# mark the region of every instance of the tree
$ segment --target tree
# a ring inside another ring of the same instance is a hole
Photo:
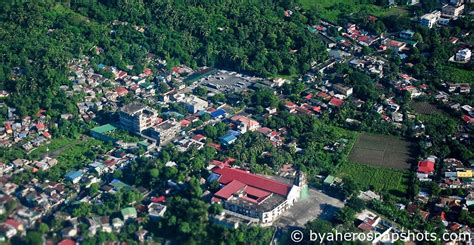
[[[356,211],[357,212],[359,212],[366,208],[365,202],[361,199],[356,197],[351,197],[347,202],[348,207],[349,207]]]
[[[193,91],[193,94],[197,96],[202,97],[206,96],[208,92],[206,88],[201,86],[196,87]]]
[[[99,187],[100,187],[98,183],[92,183],[89,188],[89,195],[92,196],[93,196],[98,193],[99,189]]]
[[[331,233],[333,229],[333,225],[329,222],[321,219],[316,219],[314,220],[309,222],[305,225],[305,229],[311,231],[319,233]]]
[[[39,232],[43,234],[47,233],[48,231],[49,233],[49,226],[45,223],[40,223],[38,229]]]
[[[343,224],[348,225],[353,223],[355,219],[355,211],[351,208],[348,207],[344,207],[340,209],[335,213],[335,220],[339,223]]]
[[[342,190],[341,190],[343,195],[347,198],[348,198],[355,194],[359,194],[358,193],[360,189],[358,185],[356,183],[352,178],[344,178],[343,181]]]
[[[72,216],[77,217],[84,217],[88,215],[92,210],[92,208],[90,204],[84,202],[77,205],[75,206],[72,211]]]
[[[34,231],[28,231],[24,239],[24,243],[22,244],[31,245],[39,245],[43,244],[43,239],[41,233]]]

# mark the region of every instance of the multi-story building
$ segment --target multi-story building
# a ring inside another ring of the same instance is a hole
[[[180,133],[181,129],[181,127],[179,123],[173,120],[167,120],[155,126],[144,131],[144,135],[148,136],[157,141],[157,145],[166,143]]]
[[[253,131],[257,130],[260,126],[259,122],[256,121],[245,116],[240,115],[236,115],[231,118],[232,123],[233,122],[234,122],[241,133],[244,133],[248,131]]]
[[[333,84],[333,87],[335,91],[339,93],[345,95],[343,96],[348,96],[352,95],[353,91],[353,88],[351,87],[346,86],[342,84],[336,83],[338,84]]]
[[[208,106],[208,102],[196,96],[193,96],[193,95],[184,99],[184,101],[183,101],[187,110],[191,113],[196,113],[196,112],[205,110]]]
[[[247,172],[241,169],[226,167],[228,166],[218,166],[212,169],[212,173],[208,180],[211,181],[217,180],[223,187],[215,193],[212,202],[222,204],[226,213],[237,216],[262,225],[270,225],[297,201],[298,201],[303,189],[307,188],[305,178],[301,172],[293,185],[280,182]]]
[[[140,103],[133,103],[123,106],[119,114],[120,118],[120,123],[123,128],[133,133],[140,133],[144,130],[154,126],[159,122],[159,118],[157,112],[153,109]]]
[[[441,16],[441,12],[439,11],[432,11],[434,12],[423,15],[420,19],[420,25],[430,28],[432,28],[436,23]]]
[[[456,6],[450,5],[446,5],[442,7],[442,13],[444,16],[451,17],[456,17],[460,15],[464,10],[464,4],[463,4]]]

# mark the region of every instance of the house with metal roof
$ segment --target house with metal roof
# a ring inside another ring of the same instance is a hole
[[[82,177],[83,176],[83,172],[79,170],[77,171],[71,171],[66,174],[65,177],[66,180],[72,182],[74,184],[78,183]]]

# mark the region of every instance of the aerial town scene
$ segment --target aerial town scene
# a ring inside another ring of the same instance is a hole
[[[128,0],[64,1],[0,1],[0,243],[5,245],[239,244],[474,244],[474,98],[472,92],[474,84],[474,0],[326,0],[194,1]]]

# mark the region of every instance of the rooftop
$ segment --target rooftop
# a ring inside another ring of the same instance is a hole
[[[126,105],[122,107],[122,111],[128,114],[134,114],[146,108],[147,107],[143,104],[138,102],[133,102],[131,103]]]
[[[291,189],[291,186],[283,183],[266,178],[262,176],[256,175],[240,169],[226,167],[222,168],[216,167],[212,171],[220,176],[218,180],[221,184],[226,185],[235,180],[249,186],[254,187],[261,190],[273,193],[286,197]]]

